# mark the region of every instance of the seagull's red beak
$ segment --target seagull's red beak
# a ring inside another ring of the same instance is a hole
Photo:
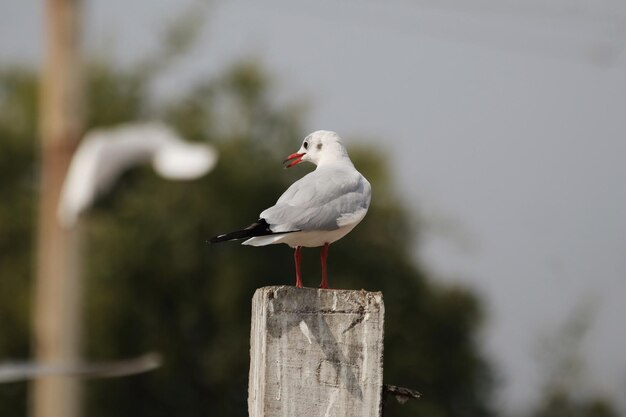
[[[283,161],[283,164],[286,164],[285,168],[289,168],[298,164],[302,161],[302,157],[307,153],[294,153],[290,155]]]

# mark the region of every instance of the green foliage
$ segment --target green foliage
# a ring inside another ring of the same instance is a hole
[[[126,378],[86,382],[86,416],[246,416],[250,305],[252,294],[260,285],[293,284],[292,251],[285,246],[254,248],[231,244],[208,246],[205,239],[256,219],[260,211],[273,203],[287,185],[308,169],[281,170],[281,158],[298,147],[302,136],[298,107],[278,109],[268,99],[268,79],[254,64],[248,62],[231,69],[222,77],[205,82],[156,109],[148,100],[148,80],[135,71],[115,71],[104,65],[92,66],[88,78],[88,127],[110,125],[152,114],[174,125],[178,131],[191,140],[212,142],[220,151],[219,165],[208,176],[192,182],[168,182],[156,176],[149,167],[138,168],[124,175],[114,190],[103,197],[83,220],[85,235],[85,357],[95,361],[115,359],[155,350],[163,354],[165,365],[153,373]],[[353,145],[350,150],[355,164],[373,184],[373,203],[367,218],[351,234],[331,247],[329,270],[331,287],[382,290],[386,302],[385,381],[420,390],[424,398],[401,406],[390,399],[386,408],[387,416],[490,416],[489,399],[492,382],[490,370],[477,348],[475,336],[482,317],[479,301],[465,289],[436,286],[410,256],[410,244],[418,229],[393,193],[384,160],[377,151]],[[24,121],[17,126],[5,118],[0,119],[0,131],[11,140],[0,141],[2,208],[0,246],[0,320],[0,357],[28,357],[28,318],[34,225],[33,149],[35,117],[33,76],[23,85],[12,77],[2,77],[0,106],[20,114],[11,118]],[[303,277],[307,286],[319,285],[319,250],[304,249]],[[0,415],[23,415],[25,399],[24,384],[6,402],[0,396]]]
[[[564,322],[544,336],[538,358],[542,366],[544,380],[542,390],[542,396],[530,414],[535,417],[617,417],[619,414],[613,404],[593,387],[586,384],[585,371],[585,360],[582,351],[582,345],[586,336],[592,325],[596,305],[593,299],[586,298],[581,300]]]
[[[0,361],[5,358],[23,359],[29,357],[31,280],[32,280],[34,259],[33,247],[35,208],[34,196],[36,192],[34,151],[36,143],[36,83],[33,75],[20,68],[15,68],[0,71],[0,269]],[[25,415],[26,384],[22,382],[0,386],[0,415]]]
[[[86,85],[88,92],[86,96],[85,116],[87,126],[94,127],[104,127],[114,125],[122,122],[135,121],[146,115],[147,111],[146,100],[147,86],[146,80],[139,73],[131,72],[130,73],[112,69],[104,62],[97,61],[88,66]]]
[[[534,417],[561,417],[565,416],[570,417],[617,417],[620,415],[609,400],[600,397],[592,398],[573,398],[570,392],[556,390],[548,392],[542,400],[538,408],[533,414]]]

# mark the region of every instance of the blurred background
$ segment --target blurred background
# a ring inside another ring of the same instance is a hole
[[[285,187],[313,167],[282,171],[281,162],[314,129],[336,130],[344,139],[355,165],[373,184],[373,205],[361,226],[331,248],[329,271],[332,287],[382,291],[386,301],[385,382],[420,390],[422,399],[401,405],[390,402],[386,416],[618,416],[626,414],[626,332],[624,328],[626,276],[626,2],[615,0],[440,1],[416,0],[295,3],[286,1],[87,1],[77,2],[76,37],[80,53],[66,82],[80,84],[78,114],[68,149],[73,149],[87,131],[155,120],[167,125],[188,142],[210,146],[220,159],[210,173],[188,181],[167,181],[146,163],[128,169],[81,214],[66,250],[79,257],[77,356],[97,363],[159,351],[164,363],[158,370],[125,378],[84,380],[77,389],[80,405],[74,415],[105,416],[242,416],[246,414],[250,303],[258,286],[293,283],[292,255],[288,247],[205,246],[205,238],[245,225],[276,199]],[[40,202],[46,179],[46,125],[45,78],[51,14],[45,1],[19,2],[3,0],[0,11],[0,363],[39,358],[41,280],[48,272],[41,254],[47,241],[42,212],[51,208]],[[36,385],[19,381],[0,384],[0,416],[38,415]],[[319,274],[317,250],[304,251],[304,285],[317,286]]]

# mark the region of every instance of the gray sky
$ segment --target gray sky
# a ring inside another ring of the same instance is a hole
[[[485,348],[495,356],[505,378],[500,400],[513,410],[539,391],[543,364],[539,359],[540,344],[578,310],[592,306],[592,327],[582,344],[592,391],[626,398],[626,333],[624,329],[626,270],[626,4],[616,0],[585,2],[530,0],[524,3],[490,0],[462,1],[321,1],[294,6],[293,2],[273,0],[259,6],[251,1],[216,2],[206,28],[190,55],[159,82],[158,94],[173,94],[249,53],[261,59],[275,79],[278,100],[310,99],[309,129],[335,129],[351,143],[364,137],[391,157],[398,192],[425,223],[427,232],[416,253],[440,280],[474,287],[488,304],[489,320],[484,332]],[[87,1],[87,48],[92,52],[105,49],[124,63],[155,46],[158,31],[190,1],[91,1]],[[0,19],[0,62],[37,61],[40,51],[41,1],[4,4]]]

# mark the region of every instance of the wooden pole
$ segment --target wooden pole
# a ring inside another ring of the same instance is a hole
[[[72,156],[82,132],[81,67],[79,50],[80,14],[81,0],[46,0],[45,54],[40,91],[41,181],[39,210],[38,251],[34,314],[34,349],[38,363],[76,363],[79,358],[80,321],[79,244],[78,230],[66,230],[61,228],[56,218],[56,213],[61,188]],[[33,417],[76,417],[79,413],[79,386],[77,380],[60,377],[47,377],[36,380],[33,385],[31,413]]]
[[[375,292],[284,287],[265,287],[256,291],[252,302],[251,356],[248,405],[250,417],[380,417],[381,410],[384,306],[381,293]]]

